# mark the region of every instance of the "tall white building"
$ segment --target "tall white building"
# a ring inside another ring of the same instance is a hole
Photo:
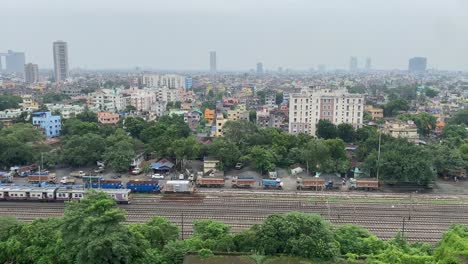
[[[63,41],[57,41],[53,43],[53,51],[54,65],[55,81],[57,82],[61,82],[66,80],[69,76],[69,72],[68,53],[67,43]]]
[[[316,131],[316,126],[321,118],[327,120],[336,125],[343,123],[347,123],[351,124],[356,128],[362,127],[363,122],[364,102],[364,95],[360,94],[349,94],[346,89],[314,88],[306,88],[299,93],[290,95],[289,104],[289,132],[293,134],[305,133],[315,135]]]
[[[27,63],[29,64],[25,64],[24,68],[25,76],[25,82],[28,84],[32,84],[37,83],[39,79],[38,66],[37,64]]]
[[[151,87],[161,88],[165,87],[171,89],[186,88],[186,79],[184,76],[172,74],[146,74],[142,76],[142,84],[146,87],[152,88]]]
[[[216,51],[211,51],[210,54],[210,73],[212,74],[216,74],[217,70],[217,66]]]

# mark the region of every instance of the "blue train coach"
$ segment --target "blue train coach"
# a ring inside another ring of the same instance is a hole
[[[161,192],[161,187],[157,181],[144,181],[132,180],[127,183],[126,188],[132,190],[132,192],[147,193]]]

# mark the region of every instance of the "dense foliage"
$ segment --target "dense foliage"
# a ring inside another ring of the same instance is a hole
[[[18,108],[20,103],[22,103],[22,98],[18,96],[8,95],[0,95],[0,111],[2,111],[6,109],[14,108]]]
[[[271,215],[262,223],[237,234],[230,234],[230,226],[213,220],[200,220],[193,223],[194,234],[185,240],[179,240],[179,230],[175,225],[160,217],[156,217],[145,223],[124,225],[125,217],[124,211],[115,206],[115,202],[103,193],[91,192],[82,202],[70,202],[62,218],[44,219],[36,220],[29,224],[19,222],[13,218],[3,217],[0,229],[0,263],[74,263],[78,264],[101,263],[131,263],[180,264],[188,252],[198,252],[199,256],[210,257],[215,252],[241,252],[245,254],[281,255],[298,256],[310,259],[336,262],[343,258],[351,264],[359,257],[366,263],[465,263],[468,259],[468,230],[466,226],[454,226],[444,235],[442,240],[435,249],[424,243],[409,244],[399,233],[392,241],[382,241],[365,229],[352,225],[346,225],[334,228],[319,216],[294,212],[280,215]]]

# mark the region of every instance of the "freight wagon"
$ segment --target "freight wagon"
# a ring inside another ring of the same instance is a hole
[[[283,182],[279,179],[272,180],[268,179],[264,179],[262,180],[262,184],[265,190],[266,189],[282,189],[283,185]]]
[[[126,184],[126,188],[132,190],[132,192],[147,193],[151,193],[155,192],[157,193],[161,191],[160,184],[156,181],[147,181],[131,180]]]
[[[225,179],[223,178],[211,178],[197,177],[196,182],[196,186],[199,187],[216,187],[220,188],[225,186]]]
[[[163,193],[192,193],[195,191],[195,187],[193,183],[187,180],[170,180],[165,183],[163,190],[162,188]]]
[[[238,176],[240,177],[233,178],[231,182],[231,187],[234,188],[250,188],[255,186],[256,181],[254,177],[250,176]]]
[[[297,182],[297,190],[301,190],[306,189],[319,191],[323,190],[323,188],[325,184],[325,180],[321,178],[316,178],[308,179],[298,178],[296,184]]]

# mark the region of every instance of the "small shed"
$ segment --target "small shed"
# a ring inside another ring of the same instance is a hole
[[[156,172],[167,172],[172,170],[174,166],[174,164],[173,163],[166,159],[162,159],[157,162],[153,163],[151,163],[151,168]]]

